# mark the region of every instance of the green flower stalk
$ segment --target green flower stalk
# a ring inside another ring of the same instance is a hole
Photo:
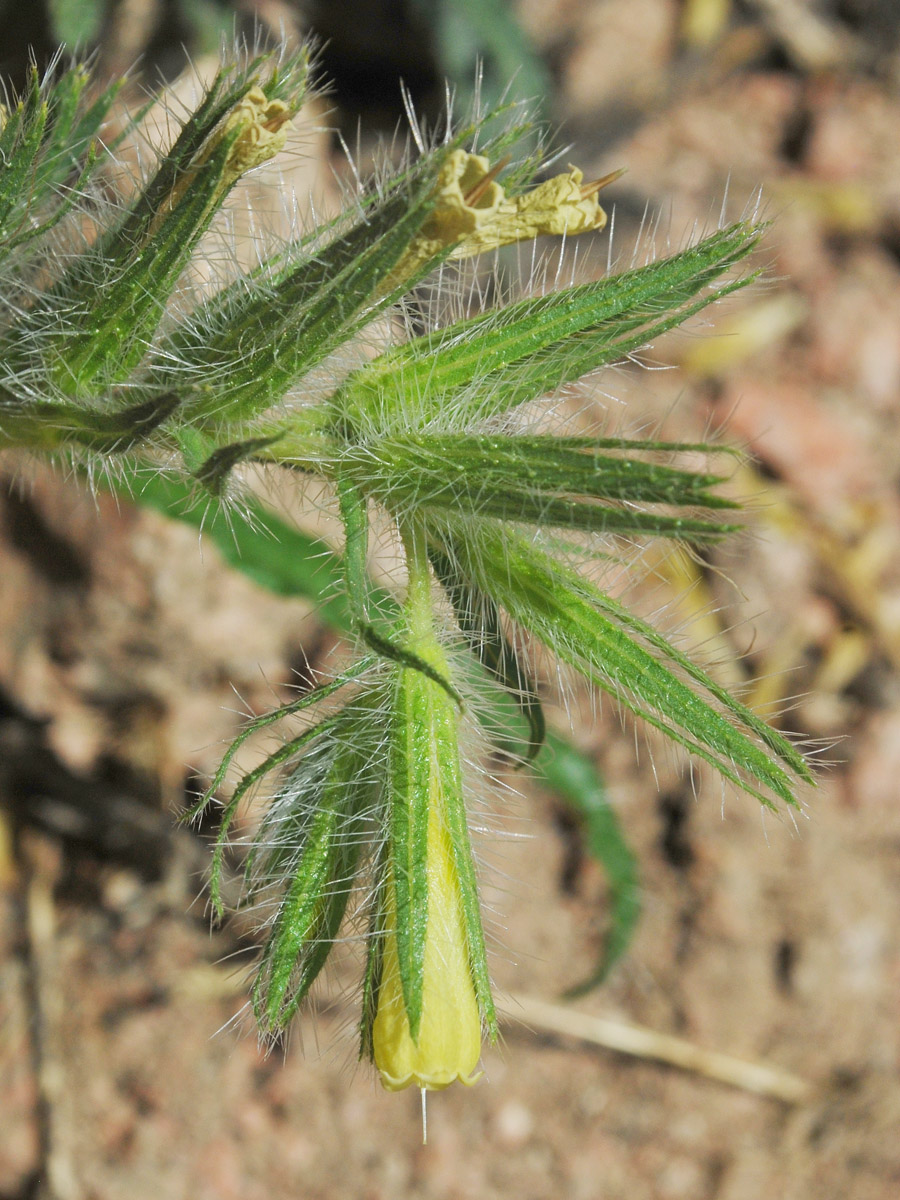
[[[238,750],[251,734],[289,717],[302,726],[235,784],[223,806],[209,884],[213,910],[224,913],[224,858],[249,793],[273,780],[272,797],[245,854],[245,899],[259,906],[265,939],[251,1001],[263,1037],[278,1038],[312,988],[336,940],[353,936],[366,946],[360,1046],[390,1090],[474,1082],[483,1038],[495,1039],[496,1026],[465,801],[479,786],[465,783],[459,747],[460,724],[505,697],[519,714],[517,751],[526,759],[538,754],[546,733],[539,691],[520,649],[531,638],[688,753],[771,808],[791,804],[811,772],[795,746],[725,691],[665,637],[592,582],[574,564],[586,555],[613,557],[650,536],[712,544],[736,528],[721,469],[687,469],[682,455],[702,451],[713,465],[726,453],[713,447],[603,436],[524,433],[518,411],[609,363],[619,362],[755,277],[739,269],[763,232],[754,222],[737,222],[658,262],[589,283],[522,298],[450,322],[431,316],[428,287],[452,288],[463,260],[536,235],[595,235],[607,221],[596,195],[615,175],[586,184],[576,167],[541,182],[537,159],[516,159],[516,143],[531,130],[515,107],[454,132],[354,198],[342,216],[260,258],[255,270],[224,279],[204,300],[191,299],[179,283],[223,202],[244,175],[277,153],[308,89],[308,56],[247,55],[224,67],[128,206],[94,202],[115,144],[105,131],[115,89],[89,100],[88,75],[76,66],[30,88],[0,119],[0,444],[107,474],[129,474],[138,496],[174,473],[211,509],[241,504],[247,466],[329,485],[343,525],[346,609],[360,651],[349,669],[287,706],[248,722],[192,813],[216,803]],[[408,574],[404,603],[374,593],[365,570],[371,508],[378,507],[396,531]],[[358,343],[388,312],[400,318],[380,353],[366,358]],[[84,204],[100,232],[89,244],[80,233]],[[485,729],[509,752],[509,730]]]

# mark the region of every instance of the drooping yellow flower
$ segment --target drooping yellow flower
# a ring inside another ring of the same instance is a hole
[[[413,1041],[404,1001],[396,937],[396,907],[392,879],[388,883],[387,928],[377,1009],[372,1036],[375,1063],[385,1088],[394,1092],[412,1085],[436,1091],[458,1081],[471,1086],[481,1075],[474,1074],[481,1052],[481,1020],[472,977],[461,904],[460,889],[449,835],[444,825],[439,798],[433,795],[427,830],[427,872],[428,898],[421,1015],[417,1039]]]

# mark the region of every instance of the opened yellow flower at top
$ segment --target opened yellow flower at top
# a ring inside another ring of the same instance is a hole
[[[575,166],[521,194],[509,197],[496,179],[505,164],[490,165],[488,158],[458,149],[449,152],[439,172],[433,194],[434,208],[381,289],[387,293],[448,247],[453,247],[451,258],[465,258],[543,235],[575,235],[604,229],[608,216],[597,200],[597,193],[623,173],[618,170],[600,179],[585,183],[582,171]]]

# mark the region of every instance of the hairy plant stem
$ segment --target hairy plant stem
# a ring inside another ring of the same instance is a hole
[[[412,649],[417,653],[425,652],[423,657],[439,670],[446,671],[442,653],[435,642],[431,568],[425,531],[422,522],[413,517],[400,520],[398,524],[404,550],[408,575],[406,603],[405,607]]]

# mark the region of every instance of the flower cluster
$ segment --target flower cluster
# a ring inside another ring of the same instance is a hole
[[[710,448],[611,437],[514,432],[516,410],[638,349],[752,278],[732,271],[756,245],[762,230],[747,221],[728,226],[674,255],[609,278],[522,299],[445,324],[433,322],[353,369],[334,370],[324,393],[321,368],[393,306],[410,305],[420,283],[455,261],[540,235],[592,234],[606,224],[596,193],[609,179],[586,183],[577,168],[537,183],[538,162],[514,159],[522,114],[453,131],[377,188],[361,191],[342,218],[288,244],[191,306],[178,283],[221,205],[240,177],[277,152],[307,90],[308,62],[304,55],[246,57],[222,69],[130,204],[96,211],[103,228],[92,241],[81,235],[76,205],[91,194],[111,148],[102,140],[114,90],[88,102],[86,73],[75,67],[31,88],[0,120],[0,268],[6,285],[0,315],[0,444],[87,462],[114,474],[119,463],[137,464],[149,479],[175,469],[210,506],[230,502],[245,462],[316,477],[332,488],[345,529],[345,588],[360,657],[348,671],[288,706],[249,723],[194,811],[212,803],[240,744],[259,727],[302,712],[312,720],[237,784],[223,808],[211,879],[212,906],[221,912],[223,852],[245,795],[272,772],[280,779],[247,859],[247,888],[264,912],[266,940],[252,995],[262,1033],[282,1032],[311,987],[342,929],[362,923],[367,950],[360,1043],[388,1088],[436,1088],[476,1078],[482,1033],[497,1033],[467,821],[459,744],[464,697],[473,687],[509,693],[523,720],[527,757],[537,754],[545,734],[540,699],[517,647],[529,635],[668,738],[768,805],[793,804],[795,783],[810,778],[805,761],[790,742],[734,699],[669,641],[570,565],[588,544],[659,537],[709,543],[731,531],[718,474],[678,466],[678,453]],[[402,546],[408,580],[404,602],[377,602],[365,574],[369,509],[386,512]],[[455,653],[443,649],[448,612]]]

